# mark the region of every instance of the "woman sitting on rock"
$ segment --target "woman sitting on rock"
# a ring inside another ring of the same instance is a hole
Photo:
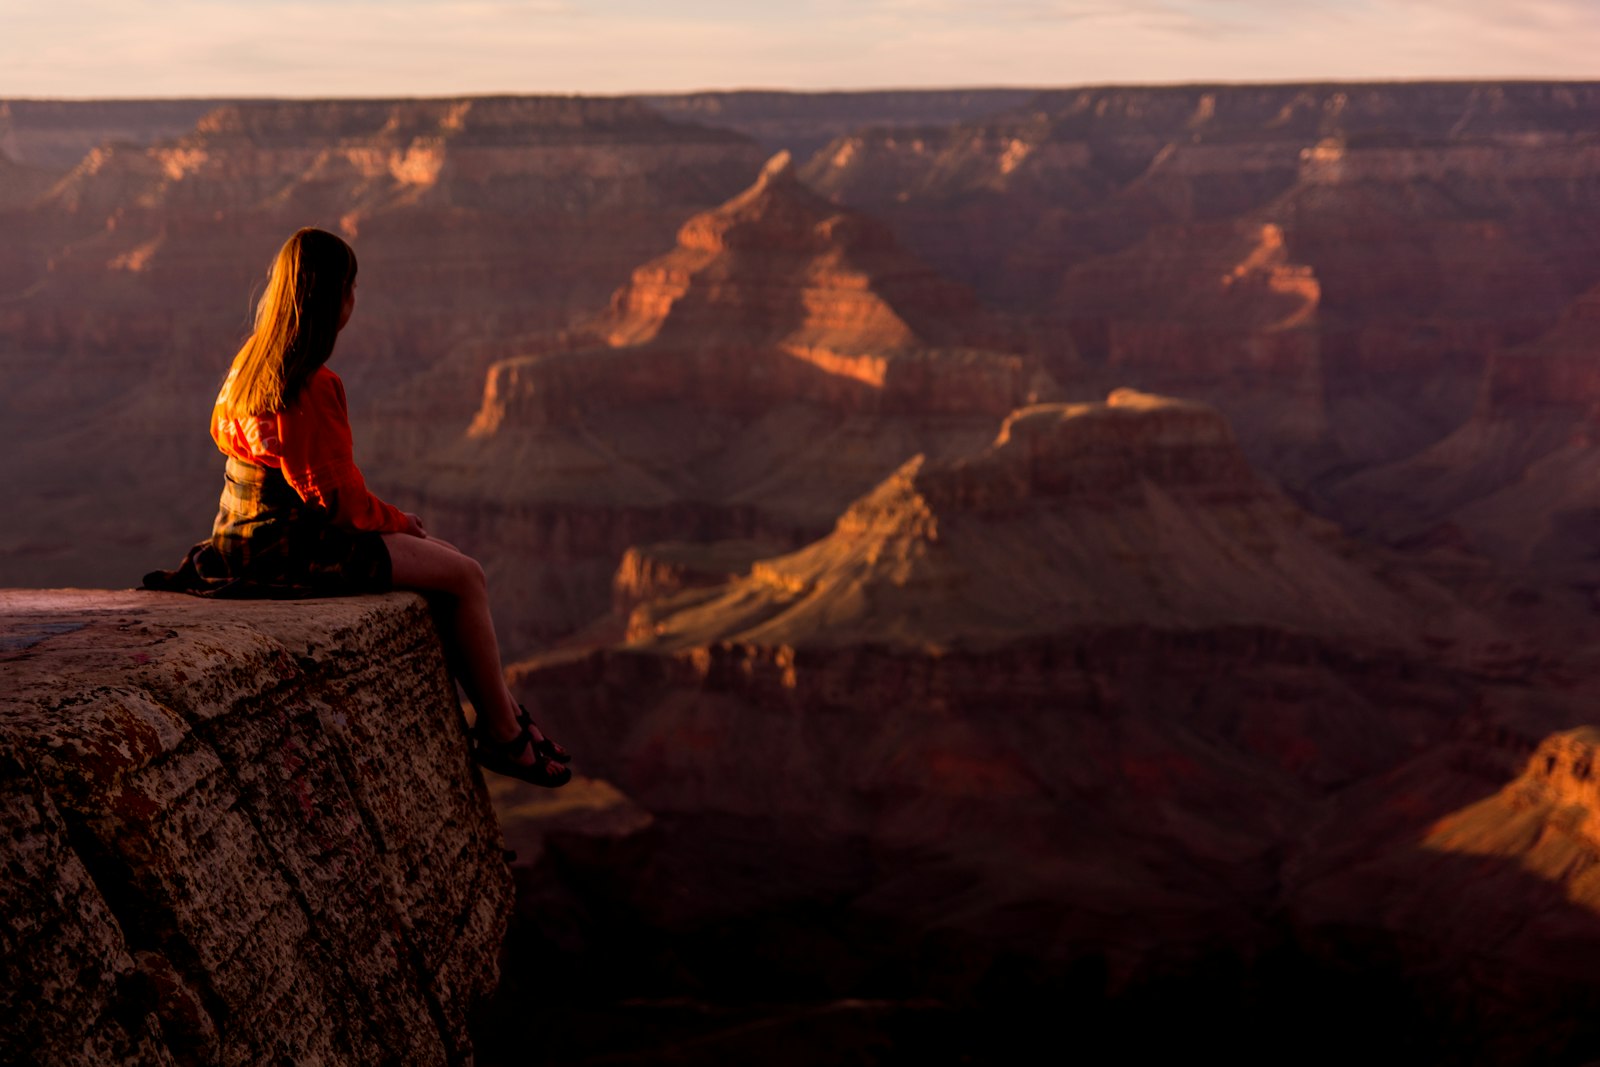
[[[237,354],[213,410],[211,434],[227,459],[221,504],[210,539],[193,547],[178,571],[147,574],[145,588],[179,590],[214,597],[298,597],[364,594],[407,588],[428,593],[452,669],[478,713],[471,739],[476,761],[492,770],[543,786],[561,786],[570,779],[569,754],[542,732],[505,686],[483,568],[452,545],[428,536],[416,514],[404,513],[370,493],[356,464],[342,380],[325,366],[355,306],[356,257],[344,240],[327,231],[303,227],[286,242],[276,259],[250,335]]]

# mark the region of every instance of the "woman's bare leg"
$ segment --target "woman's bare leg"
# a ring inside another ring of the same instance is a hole
[[[482,568],[475,560],[442,541],[403,534],[385,534],[395,587],[442,595],[429,597],[443,626],[450,661],[466,693],[496,740],[509,740],[520,732],[516,703],[506,686]],[[531,764],[538,757],[527,747],[520,762]],[[530,731],[536,741],[543,739],[536,726]]]

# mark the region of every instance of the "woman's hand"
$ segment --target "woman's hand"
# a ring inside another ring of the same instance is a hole
[[[424,528],[418,515],[411,513],[404,513],[408,521],[408,526],[403,532],[409,535],[424,539],[428,537]]]

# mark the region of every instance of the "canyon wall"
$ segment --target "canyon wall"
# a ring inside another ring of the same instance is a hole
[[[0,538],[0,581],[114,583],[158,563],[204,532],[217,474],[200,429],[207,400],[243,330],[262,267],[285,232],[311,221],[354,237],[363,264],[361,305],[337,357],[355,406],[358,446],[380,493],[415,489],[417,459],[448,453],[467,480],[497,478],[462,440],[494,365],[576,347],[598,320],[611,344],[654,337],[653,313],[671,304],[681,352],[707,362],[732,328],[749,338],[785,338],[804,366],[786,367],[772,387],[851,389],[878,364],[862,343],[893,343],[894,312],[945,312],[972,347],[1029,354],[1079,400],[1125,385],[1206,400],[1230,418],[1248,456],[1301,500],[1347,526],[1401,545],[1456,518],[1362,477],[1422,455],[1465,427],[1507,359],[1555,329],[1599,280],[1592,82],[1115,87],[1041,91],[826,94],[718,93],[646,98],[515,98],[215,103],[174,134],[198,102],[107,106],[9,103],[4,129],[65,137],[72,130],[107,133],[74,162],[6,141],[0,215],[12,240],[0,262],[0,480],[28,504]],[[793,276],[796,233],[771,225],[705,271],[695,239],[671,248],[683,223],[749,185],[771,144],[804,150],[824,135],[834,138],[796,168],[802,183],[852,210],[836,245],[909,250],[917,270],[838,271],[814,248],[811,280]],[[1472,475],[1459,498],[1484,498],[1483,510],[1540,508],[1552,535],[1528,541],[1494,530],[1472,546],[1500,562],[1572,550],[1586,532],[1585,504],[1551,483],[1582,469],[1563,452],[1510,501]],[[102,550],[88,553],[54,532],[93,521],[92,498],[140,516]],[[946,396],[993,391],[988,371],[940,387]],[[1493,516],[1455,524],[1489,531]],[[462,515],[462,533],[490,517]],[[697,291],[676,292],[697,271]]]
[[[5,859],[0,1059],[54,1064],[279,1062],[465,1064],[473,1061],[466,1016],[495,986],[512,891],[499,830],[465,743],[461,714],[427,610],[417,596],[274,603],[209,602],[174,594],[64,590],[0,592],[0,748],[8,838]]]
[[[29,99],[0,101],[0,154],[28,166],[63,171],[75,165],[92,150],[108,143],[145,144],[187,132],[202,115],[227,102],[219,100],[113,100],[81,101]]]
[[[565,902],[529,958],[563,958],[623,1005],[715,986],[683,961],[717,951],[728,995],[948,1004],[969,1037],[1025,1012],[1140,1047],[1157,1016],[1190,1047],[1225,1048],[1256,1024],[1264,1062],[1319,1033],[1349,1061],[1401,1025],[1415,1059],[1578,1062],[1600,1053],[1595,1030],[1560,1007],[1588,1004],[1594,918],[1588,786],[1596,661],[1595,294],[1600,283],[1600,88],[1588,83],[1104,87],[1028,94],[706,94],[658,101],[510,98],[219,104],[182,134],[97,146],[68,167],[27,153],[1,162],[0,487],[16,503],[0,536],[0,582],[114,579],[173,561],[209,524],[218,463],[201,427],[262,265],[293,226],[316,221],[353,237],[363,267],[358,309],[333,363],[351,386],[358,454],[372,486],[485,560],[516,684],[554,734],[650,812],[625,839],[550,839],[551,863],[521,877]],[[99,983],[104,1048],[221,1041],[216,995],[191,977],[210,942],[168,952],[108,885],[116,869],[51,793],[80,876],[73,900],[102,897],[132,946]],[[174,991],[154,1014],[125,1008],[123,988]],[[15,799],[30,826],[56,825],[31,785]],[[799,166],[766,153],[834,137]]]
[[[1101,87],[1047,92],[1004,114],[939,127],[859,130],[818,151],[801,172],[820,191],[884,219],[906,246],[995,306],[1013,310],[1042,330],[1067,332],[1103,387],[1126,385],[1206,399],[1233,419],[1252,459],[1341,521],[1360,522],[1328,489],[1363,467],[1400,460],[1443,438],[1469,418],[1490,356],[1546,331],[1597,277],[1596,150],[1590,134],[1600,103],[1594,83]]]
[[[680,222],[747,185],[766,155],[759,147],[731,132],[674,124],[632,100],[537,97],[414,101],[262,102],[217,105],[179,136],[99,144],[32,195],[0,200],[0,224],[10,239],[0,262],[0,380],[6,385],[0,441],[0,482],[9,494],[35,501],[0,532],[0,583],[125,584],[205,533],[214,510],[220,466],[204,438],[210,402],[249,325],[252,303],[279,244],[300,225],[319,225],[352,239],[361,262],[361,310],[341,339],[337,364],[355,401],[360,460],[413,457],[459,435],[477,405],[494,345],[547,330],[600,306],[635,265],[669,246]],[[102,549],[86,553],[51,532],[86,521],[79,504],[92,495],[135,517]],[[105,440],[129,441],[134,447],[103,449]]]
[[[829,535],[726,580],[684,580],[681,549],[634,556],[617,580],[630,618],[622,641],[543,653],[511,668],[513,687],[600,772],[657,816],[660,875],[695,887],[670,901],[614,889],[662,928],[715,931],[743,921],[758,942],[802,907],[835,909],[800,962],[763,958],[772,975],[801,975],[842,997],[870,988],[950,999],[987,1018],[1011,990],[1089,1033],[1171,998],[1188,1042],[1265,1062],[1296,1026],[1323,1027],[1405,989],[1397,1040],[1486,1063],[1551,1062],[1598,1035],[1555,1005],[1584,1002],[1594,969],[1580,954],[1600,928],[1590,896],[1589,730],[1596,671],[1471,606],[1459,591],[1307,514],[1252,471],[1227,423],[1206,406],[1122,391],[1099,404],[1038,404],[1013,413],[988,448],[942,460],[915,458],[845,510]],[[790,861],[783,888],[752,888],[737,859],[758,846]],[[1018,1029],[1064,1054],[1070,1043],[1025,1018]],[[1348,1052],[1378,1033],[1362,1022],[1329,1045]],[[1143,1034],[1131,1046],[1149,1054],[1174,1048]],[[1362,989],[1337,984],[1350,971],[1364,976]]]
[[[754,538],[791,546],[823,531],[844,504],[915,453],[940,455],[987,440],[1002,417],[1022,402],[1053,395],[1058,386],[1016,332],[981,307],[971,293],[905,253],[882,226],[818,197],[797,180],[786,152],[778,154],[743,192],[682,224],[676,247],[640,266],[610,300],[561,346],[499,361],[490,368],[478,413],[461,439],[410,462],[398,475],[402,501],[438,517],[441,533],[489,566],[499,621],[513,648],[532,648],[580,629],[610,609],[612,574],[629,547],[664,540],[711,542]]]
[[[642,99],[669,118],[734,130],[757,141],[772,152],[784,150],[803,160],[837,137],[864,129],[921,128],[984,118],[1027,103],[1036,93],[1026,89],[910,90],[813,92],[747,91],[646,95]]]

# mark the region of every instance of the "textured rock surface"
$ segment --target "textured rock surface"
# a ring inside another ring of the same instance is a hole
[[[309,220],[354,234],[364,264],[361,308],[336,357],[350,385],[363,461],[382,493],[418,458],[450,450],[477,407],[489,421],[554,420],[562,441],[505,446],[513,465],[564,469],[568,486],[616,480],[647,508],[664,489],[655,471],[616,473],[629,451],[608,428],[561,421],[613,382],[612,415],[661,423],[674,441],[693,444],[704,420],[674,418],[690,402],[725,410],[794,395],[869,412],[1003,408],[1019,368],[971,354],[1014,334],[1080,399],[1123,385],[1203,399],[1229,416],[1249,457],[1297,497],[1351,528],[1427,532],[1457,507],[1408,506],[1403,472],[1358,480],[1425,451],[1467,424],[1479,397],[1511,384],[1504,355],[1546,332],[1600,277],[1594,83],[1502,83],[1133,87],[1019,93],[713,94],[660,98],[668,114],[724,126],[670,122],[641,101],[534,98],[219,104],[182,136],[167,136],[194,103],[11,105],[0,221],[9,238],[0,268],[0,489],[27,502],[0,538],[0,582],[116,582],[199,534],[210,516],[217,475],[201,429],[209,395],[243,326],[246,299],[282,233]],[[1418,471],[1459,459],[1486,474],[1456,477],[1483,551],[1557,559],[1590,535],[1583,449],[1561,449],[1512,491],[1472,455],[1495,441],[1421,457]],[[766,150],[733,130],[768,139],[840,134],[798,170],[811,188],[881,220],[921,262],[891,251],[883,225],[838,209],[741,218],[734,207],[683,222],[749,184]],[[172,502],[92,556],[52,536],[135,484]],[[630,343],[615,360],[521,360],[558,351],[547,333],[572,330],[625,281],[605,335]],[[480,549],[543,555],[556,541],[550,515],[501,516],[487,506],[434,527],[466,541],[489,523],[530,526]],[[752,469],[771,468],[764,442],[822,438],[813,420],[781,417],[738,446]],[[686,529],[629,519],[642,539],[788,534],[751,526]],[[1519,539],[1502,518],[1527,509],[1559,513],[1547,536]],[[496,481],[513,496],[524,484],[459,455],[447,479]],[[823,521],[884,472],[872,469],[803,519]],[[824,500],[814,484],[781,476],[753,494]],[[886,357],[906,336],[946,359]],[[682,389],[645,413],[633,401],[663,386]],[[753,341],[781,346],[785,360],[748,360]],[[109,434],[138,445],[107,457],[95,445]],[[552,600],[579,594],[529,583],[526,597]],[[580,598],[593,605],[608,575],[595,571]],[[118,138],[66,159],[100,130]]]
[[[494,989],[511,890],[499,830],[464,743],[460,713],[426,609],[414,595],[307,602],[212,603],[172,594],[54,590],[0,592],[0,756],[7,827],[0,1048],[8,1061],[52,1063],[467,1063],[472,1056],[464,1022],[471,1005]]]
[[[1107,373],[1155,392],[1198,399],[1217,405],[1260,459],[1269,460],[1281,452],[1322,442],[1330,432],[1318,324],[1321,287],[1311,266],[1291,260],[1282,229],[1277,224],[1230,221],[1163,227],[1126,251],[1094,259],[1069,271],[1062,285],[1060,308],[1069,319],[1103,339]]]
[[[351,237],[361,260],[360,311],[340,339],[336,365],[350,389],[361,459],[381,493],[384,461],[391,453],[409,458],[459,434],[480,401],[485,344],[555,328],[603,303],[629,270],[661,249],[684,219],[744,187],[766,153],[731,132],[672,124],[633,100],[526,97],[412,101],[260,102],[217,106],[181,136],[96,146],[41,195],[11,207],[0,194],[0,225],[9,240],[0,261],[0,375],[6,386],[0,437],[0,487],[30,501],[0,535],[0,584],[122,584],[203,534],[214,511],[219,467],[204,433],[211,398],[248,325],[252,296],[284,237],[302,225],[319,225]],[[77,503],[51,491],[64,483],[144,517],[94,554],[59,541],[49,531],[85,522]],[[110,434],[139,446],[106,455],[93,444]],[[139,510],[134,486],[170,506]]]
[[[1364,530],[1392,541],[1444,536],[1465,544],[1505,565],[1568,585],[1591,587],[1600,576],[1594,565],[1594,544],[1600,512],[1600,478],[1595,474],[1600,408],[1600,287],[1576,299],[1553,328],[1530,343],[1493,351],[1471,418],[1442,440],[1406,459],[1367,470],[1339,486],[1333,498],[1341,511],[1360,517]]]
[[[1214,409],[1122,392],[1100,405],[1038,405],[1013,414],[992,446],[960,460],[910,462],[849,508],[828,537],[717,587],[687,589],[634,610],[629,641],[606,649],[550,652],[513,668],[514,686],[540,702],[554,731],[581,747],[593,767],[661,817],[755,821],[797,850],[807,841],[862,842],[885,864],[851,907],[910,927],[907,937],[949,938],[967,981],[1010,952],[1062,967],[1091,956],[1105,960],[1115,987],[1225,945],[1264,946],[1278,901],[1277,867],[1332,794],[1401,765],[1453,733],[1496,630],[1429,582],[1404,578],[1257,479]],[[803,877],[850,878],[825,865]]]
[[[628,546],[671,538],[707,541],[758,538],[791,545],[822,532],[849,500],[915,454],[946,455],[987,441],[1006,412],[1057,389],[1034,355],[996,347],[1017,341],[969,293],[902,251],[884,228],[809,192],[780,153],[744,192],[683,224],[674,249],[640,267],[569,347],[501,361],[489,370],[481,408],[465,438],[411,465],[403,480],[418,511],[439,516],[438,530],[488,564],[496,580],[496,614],[515,649],[570,632],[609,609],[611,577]]]
[[[755,561],[781,554],[786,547],[773,542],[741,540],[708,543],[671,542],[629,547],[613,577],[613,617],[626,621],[634,608],[647,601],[664,598],[686,589],[721,585],[747,574]]]
[[[1438,440],[1468,418],[1491,352],[1537,335],[1595,281],[1600,228],[1593,195],[1600,159],[1588,134],[1600,105],[1595,83],[1110,87],[1047,92],[1006,114],[929,131],[862,130],[841,138],[809,160],[801,173],[818,190],[884,219],[909,248],[987,300],[1074,335],[1087,363],[1110,362],[1117,375],[1103,383],[1196,395],[1220,407],[1233,419],[1250,456],[1309,498],[1359,466],[1396,461]],[[1250,252],[1251,237],[1272,233],[1281,247],[1275,263]]]
[[[1157,1010],[1190,1026],[1172,1045],[1255,1050],[1249,1062],[1275,1062],[1294,1035],[1331,1028],[1330,1063],[1381,1039],[1431,1058],[1485,1063],[1584,1062],[1600,1034],[1590,1021],[1595,987],[1594,729],[1595,662],[1557,661],[1552,645],[1481,616],[1447,590],[1310,517],[1253,474],[1222,418],[1202,405],[1120,392],[1103,405],[1037,405],[1014,414],[991,446],[959,460],[911,462],[849,508],[829,536],[715,587],[672,590],[674,548],[632,557],[618,587],[646,591],[657,572],[668,595],[635,609],[627,642],[548,652],[512,668],[514,688],[541,703],[543,721],[657,817],[648,892],[609,882],[637,916],[696,940],[749,929],[729,954],[785,976],[801,974],[841,997],[887,973],[903,995],[955,995],[974,1005],[1082,1000],[1084,1033]],[[782,886],[767,886],[743,866],[754,852],[788,865]],[[794,928],[830,906],[839,915],[799,948]],[[1038,1020],[1016,1019],[1017,1033],[1045,1029]]]
[[[1351,968],[1403,968],[1411,1013],[1450,1018],[1475,1063],[1590,1062],[1600,1041],[1592,1022],[1600,1001],[1594,952],[1600,940],[1600,849],[1595,840],[1597,731],[1590,698],[1568,721],[1586,724],[1559,730],[1498,727],[1450,744],[1341,797],[1283,872],[1290,909],[1310,941]]]
[[[662,621],[643,610],[630,631],[640,641],[678,649],[729,640],[788,646],[888,643],[913,647],[992,644],[1089,626],[1149,626],[1186,630],[1233,626],[1259,626],[1408,646],[1424,634],[1439,637],[1461,621],[1444,592],[1417,584],[1403,590],[1329,523],[1311,517],[1253,474],[1225,420],[1203,405],[1121,390],[1102,404],[1036,405],[1010,415],[989,449],[945,464],[915,459],[846,510],[831,535],[792,555],[758,562],[749,575],[693,605],[694,594],[664,603]]]
[[[191,100],[110,100],[88,101],[45,100],[0,100],[0,151],[20,162],[43,167],[69,169],[91,150],[109,142],[144,144],[185,133],[204,114],[216,108],[221,101]]]
[[[802,160],[835,138],[866,128],[906,128],[915,129],[977,119],[1027,103],[1035,91],[1020,89],[933,90],[848,91],[823,93],[762,91],[709,92],[647,96],[642,99],[664,114],[682,121],[735,130],[758,141],[772,151],[787,150]]]

